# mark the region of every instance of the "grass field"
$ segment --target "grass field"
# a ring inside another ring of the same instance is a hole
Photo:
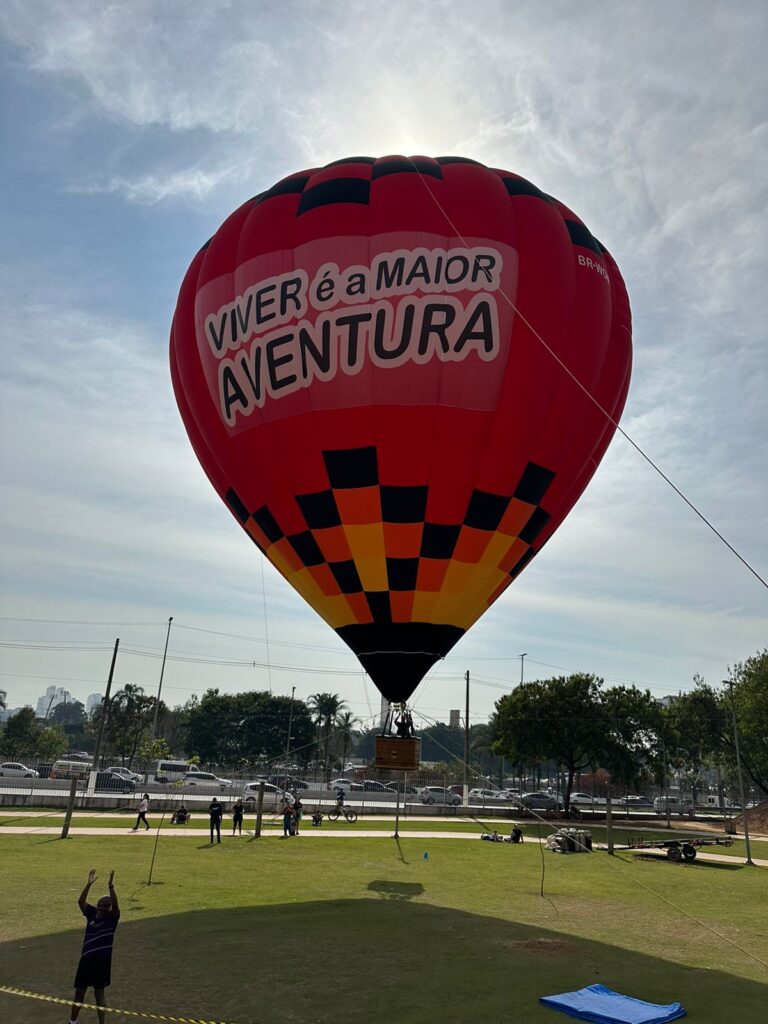
[[[566,1019],[539,1005],[536,997],[597,982],[658,1003],[681,999],[694,1023],[759,1022],[768,1002],[768,970],[753,958],[768,962],[768,872],[735,864],[681,866],[623,856],[561,857],[544,853],[544,898],[540,896],[542,853],[537,843],[517,846],[386,837],[367,839],[231,839],[211,848],[202,840],[160,841],[152,886],[145,885],[153,843],[148,837],[79,837],[66,841],[34,835],[1,837],[0,984],[69,997],[83,929],[76,900],[90,866],[104,876],[114,866],[123,915],[117,936],[110,1004],[128,1009],[244,1024],[285,1024],[296,1021],[379,1022],[542,1022]],[[65,1008],[0,994],[0,1019],[15,1024],[45,1024],[67,1020]],[[110,1013],[111,1024],[134,1018]],[[82,1011],[81,1021],[96,1020],[92,1011]]]
[[[459,818],[426,819],[420,816],[400,819],[398,831],[478,833],[496,828],[503,834],[508,834],[511,825],[509,821],[477,816],[470,820]],[[89,814],[77,811],[72,820],[72,825],[81,828],[121,828],[128,831],[135,821],[135,814],[131,812],[120,813],[100,812]],[[10,825],[36,829],[54,827],[60,828],[63,822],[63,811],[42,811],[32,817],[25,813],[25,809],[19,809],[18,816],[0,816],[0,836],[3,828]],[[342,820],[332,823],[325,819],[322,828],[337,831],[379,831],[384,836],[391,836],[394,829],[394,818],[363,816],[355,826]],[[620,825],[614,829],[614,840],[617,847],[625,846],[632,837],[648,840],[655,838],[667,839],[679,835],[673,830],[642,828],[629,829]],[[557,823],[549,821],[538,825],[524,822],[521,827],[527,838],[545,837],[557,827]],[[703,851],[743,859],[747,856],[744,840],[736,840],[732,847],[715,847]],[[768,860],[768,841],[753,839],[751,844],[752,858]],[[176,832],[185,830],[171,825],[168,817],[161,821],[160,815],[150,815],[151,825]],[[265,830],[282,829],[282,819],[275,815],[264,815],[263,826]],[[195,813],[188,828],[208,828],[208,814]],[[588,824],[595,843],[606,843],[606,829]],[[245,818],[245,829],[253,830],[253,814]],[[231,823],[225,817],[223,829],[226,833],[231,830]],[[680,834],[698,834],[695,826]],[[311,823],[305,818],[305,830],[312,831]]]

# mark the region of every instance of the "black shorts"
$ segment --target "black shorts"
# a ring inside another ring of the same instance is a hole
[[[110,985],[111,977],[111,956],[102,956],[93,955],[80,958],[75,978],[74,989],[83,989],[91,987],[95,989],[103,989]]]

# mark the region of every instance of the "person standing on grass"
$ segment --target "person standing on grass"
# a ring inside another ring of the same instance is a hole
[[[217,842],[221,844],[221,824],[223,813],[223,805],[214,797],[208,809],[210,824],[210,845],[213,845],[214,839],[214,829],[217,837]]]
[[[303,806],[298,794],[296,794],[293,806],[294,818],[294,834],[299,836],[299,830],[303,815]]]
[[[284,838],[292,836],[293,831],[293,822],[294,816],[293,803],[284,796],[283,801],[282,815],[283,815],[283,836]]]
[[[74,982],[75,993],[70,1015],[70,1024],[76,1022],[88,988],[93,987],[95,1000],[99,1008],[97,1012],[99,1024],[105,1024],[106,1012],[101,1008],[106,1006],[104,991],[111,981],[111,964],[114,935],[120,916],[116,892],[113,885],[114,871],[110,872],[108,884],[109,895],[100,897],[95,907],[87,902],[89,891],[97,878],[96,871],[92,869],[89,873],[87,882],[78,900],[78,905],[87,922],[81,955]]]
[[[232,810],[233,824],[233,830],[232,834],[234,837],[236,833],[242,836],[242,826],[244,813],[244,809],[242,799],[238,798],[235,803]]]
[[[146,815],[149,809],[149,794],[145,793],[139,804],[137,818],[135,826],[130,830],[134,832],[138,831],[139,825],[142,821],[146,831],[151,829],[146,819]]]

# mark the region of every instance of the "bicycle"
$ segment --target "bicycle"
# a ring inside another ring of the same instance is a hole
[[[357,820],[358,816],[356,811],[343,805],[337,803],[333,809],[328,812],[328,820],[334,822],[338,820],[341,814],[349,823],[354,824]]]

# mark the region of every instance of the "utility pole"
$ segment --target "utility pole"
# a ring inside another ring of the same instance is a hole
[[[464,791],[464,804],[468,804],[469,759],[469,714],[470,692],[470,674],[467,669],[465,676],[466,683],[465,704],[465,726],[464,759],[464,783],[463,787]]]
[[[521,662],[521,666],[520,685],[523,685],[524,679],[524,659],[527,655],[527,652],[520,655]]]
[[[738,779],[739,783],[740,801],[742,809],[742,815],[744,823],[744,833],[747,856],[746,864],[754,866],[754,863],[751,857],[751,851],[749,831],[747,816],[747,810],[745,798],[740,754],[736,712],[733,688],[734,684],[734,680],[723,680],[724,684],[728,686],[730,690],[730,698],[733,722],[733,727]]]
[[[173,615],[168,620],[167,631],[159,681],[158,691],[152,726],[150,738],[150,750],[154,743],[156,736],[161,694],[168,647],[172,621],[173,621]]]
[[[289,762],[289,757],[291,737],[293,708],[295,691],[296,687],[293,686],[290,700],[288,728],[286,743],[286,752],[285,759],[286,763],[285,770],[286,773],[285,778],[286,785],[288,780]]]
[[[119,644],[119,638],[117,638],[115,644],[104,699],[103,697],[101,712],[94,753],[93,769],[90,775],[89,785],[88,787],[90,793],[95,789],[95,781],[96,773],[99,769],[102,749],[102,741],[104,734],[106,722],[108,716],[110,695]]]

